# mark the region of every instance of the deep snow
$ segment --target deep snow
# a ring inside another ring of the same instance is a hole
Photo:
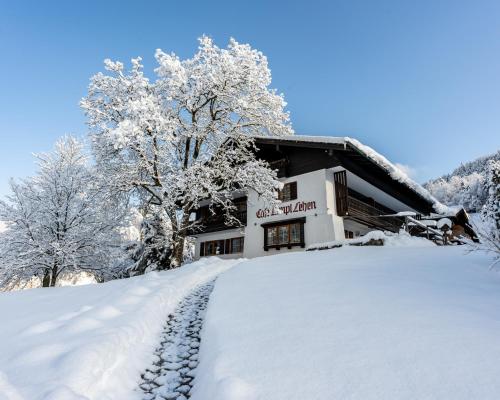
[[[220,276],[210,299],[201,341],[200,362],[194,384],[192,400],[298,400],[445,399],[456,400],[465,399],[495,400],[500,398],[500,276],[498,272],[487,270],[491,260],[482,254],[465,254],[465,247],[418,246],[414,247],[346,247],[329,250],[286,254],[250,260],[242,263]]]
[[[172,271],[96,285],[32,290],[0,294],[0,400],[132,400],[141,398],[141,373],[153,363],[167,317],[194,288],[218,276],[202,330],[199,358],[191,400],[282,400],[461,399],[500,399],[500,273],[488,269],[492,259],[480,253],[465,255],[465,247],[437,247],[406,238],[403,242],[381,247],[345,247],[328,250],[284,254],[245,261],[208,259]]]
[[[110,399],[125,400],[141,398],[141,393],[136,390],[141,380],[140,375],[153,360],[155,348],[158,344],[162,327],[181,299],[198,285],[207,282],[240,261],[211,258],[200,261],[176,270],[99,284],[69,287],[37,289],[8,293],[0,293],[0,400],[106,400]]]

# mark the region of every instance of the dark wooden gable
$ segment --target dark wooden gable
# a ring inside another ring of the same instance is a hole
[[[257,157],[269,162],[271,166],[277,169],[279,177],[290,177],[318,170],[340,166],[346,169],[414,209],[423,214],[428,214],[432,211],[432,203],[404,184],[392,178],[386,170],[349,145],[329,143],[281,140],[277,138],[256,138]]]
[[[278,177],[290,177],[314,171],[320,169],[329,168],[342,164],[336,155],[333,150],[322,147],[310,147],[306,146],[302,147],[286,144],[288,143],[269,143],[266,138],[266,142],[257,141],[258,150],[257,155],[260,158],[269,162],[273,168],[278,169]]]

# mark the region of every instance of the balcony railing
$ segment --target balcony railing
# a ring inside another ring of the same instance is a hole
[[[214,215],[210,215],[204,218],[202,218],[198,221],[199,229],[193,232],[201,233],[205,233],[214,232],[240,226],[237,222],[230,223],[228,224],[226,220],[224,215],[220,214],[216,214]],[[242,225],[246,226],[247,222],[247,211],[237,211],[232,214]]]
[[[379,209],[351,196],[347,196],[347,211],[344,215],[352,218],[352,219],[369,226],[394,232],[398,232],[404,222],[396,218],[387,218],[383,216],[387,214],[386,211]]]
[[[337,215],[350,218],[370,227],[396,232],[401,228],[404,222],[402,218],[386,216],[396,213],[384,205],[377,202],[373,199],[362,194],[348,187],[346,170],[335,172],[334,174]]]

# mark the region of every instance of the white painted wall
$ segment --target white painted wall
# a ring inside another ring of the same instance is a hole
[[[333,176],[327,176],[327,169],[320,170],[284,179],[281,182],[297,182],[297,199],[290,202],[283,203],[282,207],[290,205],[293,209],[297,203],[314,201],[316,208],[304,211],[274,215],[262,218],[257,217],[257,210],[265,208],[265,204],[259,201],[256,193],[250,193],[247,212],[247,221],[244,256],[249,258],[258,256],[276,254],[292,251],[303,251],[302,247],[283,248],[279,250],[271,249],[264,251],[264,229],[261,225],[269,222],[284,221],[297,218],[306,217],[306,222],[304,226],[305,246],[314,243],[334,240],[341,234],[344,238],[342,218],[335,216],[335,204],[333,190]]]
[[[300,246],[290,248],[264,250],[264,228],[260,225],[270,222],[284,221],[297,218],[306,217],[306,222],[304,226],[305,243],[306,247],[311,244],[327,242],[345,238],[344,229],[359,232],[361,236],[371,230],[355,222],[346,220],[341,217],[337,217],[333,173],[344,168],[333,168],[320,170],[280,180],[284,183],[297,181],[297,199],[290,202],[283,203],[282,206],[289,206],[293,209],[295,204],[302,202],[315,202],[316,208],[304,211],[277,214],[264,217],[257,217],[257,211],[267,208],[265,204],[260,200],[255,192],[249,193],[247,207],[247,225],[244,230],[234,229],[218,232],[197,235],[195,254],[199,258],[200,242],[226,239],[245,235],[243,256],[248,258],[294,251],[304,251]],[[359,192],[396,211],[415,211],[406,205],[347,170],[347,180],[348,186]],[[238,258],[243,254],[223,255],[222,258]]]

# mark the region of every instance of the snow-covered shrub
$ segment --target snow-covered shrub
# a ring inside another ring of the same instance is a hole
[[[262,53],[232,39],[226,49],[217,47],[210,38],[203,36],[197,53],[191,59],[181,60],[175,55],[156,50],[157,78],[154,82],[144,76],[141,58],[133,59],[131,71],[125,71],[123,63],[106,60],[105,66],[109,74],[99,73],[92,78],[87,97],[80,103],[87,116],[97,165],[110,186],[119,191],[133,192],[140,199],[144,208],[152,204],[160,208],[167,218],[171,228],[171,247],[168,255],[163,252],[156,261],[159,270],[181,265],[188,231],[200,223],[189,219],[191,212],[200,206],[201,201],[211,198],[212,206],[225,210],[227,221],[237,222],[231,212],[236,209],[231,200],[231,194],[236,190],[254,190],[271,206],[276,205],[275,189],[280,186],[275,174],[266,163],[254,158],[252,135],[286,135],[293,134],[283,96],[270,89],[271,75],[266,58]]]

